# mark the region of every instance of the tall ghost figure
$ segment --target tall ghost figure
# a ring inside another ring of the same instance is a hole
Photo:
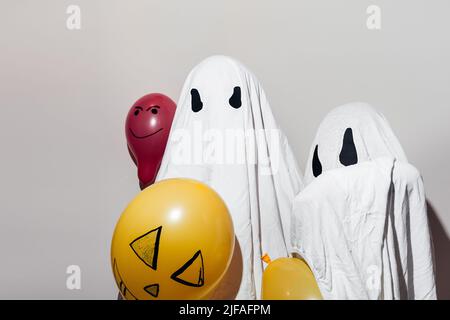
[[[261,256],[266,252],[273,258],[288,256],[289,251],[289,238],[291,207],[294,196],[299,192],[302,185],[300,175],[294,158],[286,138],[278,128],[263,90],[255,76],[240,63],[231,58],[223,56],[213,56],[203,61],[192,70],[186,80],[179,101],[167,147],[156,181],[174,177],[185,177],[202,181],[217,191],[224,200],[232,216],[242,260],[242,277],[236,299],[260,299],[263,267]]]
[[[301,255],[309,264],[315,276],[324,299],[435,299],[436,295],[432,249],[427,216],[426,201],[422,179],[418,170],[408,163],[404,151],[384,117],[367,104],[355,103],[339,107],[329,113],[319,127],[305,171],[305,178],[308,184],[293,201],[292,242],[293,251]]]

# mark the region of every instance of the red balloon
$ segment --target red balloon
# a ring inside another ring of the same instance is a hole
[[[135,102],[128,113],[126,121],[126,135],[129,152],[138,169],[138,176],[141,190],[154,183],[165,149],[176,108],[176,104],[168,97],[159,93],[152,93],[142,97]]]

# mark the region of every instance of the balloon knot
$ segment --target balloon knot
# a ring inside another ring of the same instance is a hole
[[[271,261],[271,260],[268,254],[266,252],[261,258],[265,263],[269,264]]]

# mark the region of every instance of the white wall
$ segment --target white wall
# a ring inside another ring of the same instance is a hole
[[[50,0],[32,1],[2,0],[0,15],[0,130],[1,148],[0,183],[0,298],[110,299],[115,297],[116,291],[109,264],[109,245],[115,222],[124,207],[139,190],[134,166],[127,153],[123,128],[125,115],[130,105],[139,97],[149,92],[164,92],[176,100],[186,75],[195,64],[209,55],[219,53],[233,56],[248,66],[259,78],[267,93],[277,120],[288,136],[302,168],[318,124],[327,112],[335,106],[355,100],[366,101],[378,107],[389,120],[413,164],[423,173],[428,195],[438,263],[438,278],[441,297],[450,298],[450,278],[443,273],[450,269],[450,221],[449,202],[450,170],[448,165],[450,130],[450,43],[448,39],[450,2],[443,0],[428,1],[386,0],[309,1],[207,0],[174,1]],[[82,267],[82,291],[67,291],[65,268],[72,263]],[[66,27],[66,8],[70,3],[81,6],[82,21],[81,30],[69,31]],[[382,30],[375,31],[366,29],[366,8],[371,4],[379,5],[382,11]]]

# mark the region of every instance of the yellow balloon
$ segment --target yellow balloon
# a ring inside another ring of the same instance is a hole
[[[197,181],[188,179],[168,179],[154,184],[141,192],[135,197],[122,214],[115,228],[111,246],[111,261],[115,280],[124,299],[205,299],[212,292],[226,272],[233,253],[234,243],[234,231],[231,217],[225,204],[218,194],[206,185]]]
[[[268,264],[263,274],[262,293],[262,300],[321,300],[322,297],[314,276],[309,267],[303,259],[293,258],[279,258]]]

